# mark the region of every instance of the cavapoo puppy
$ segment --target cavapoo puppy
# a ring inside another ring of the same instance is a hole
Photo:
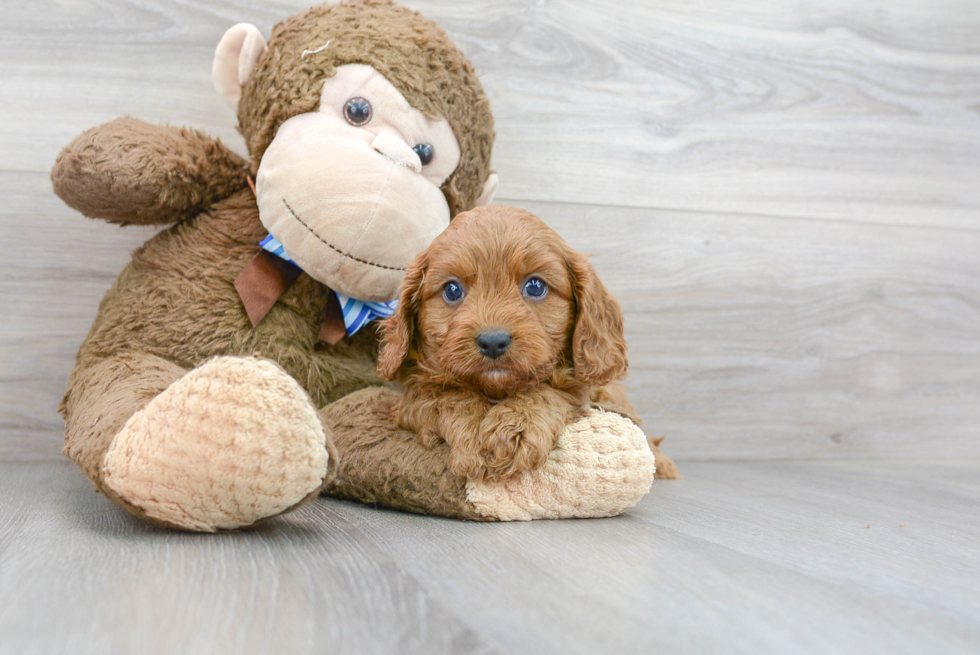
[[[378,365],[379,376],[388,380],[399,378],[406,390],[396,412],[398,425],[416,433],[423,444],[431,447],[443,439],[450,446],[450,466],[455,474],[470,479],[503,479],[543,465],[563,428],[587,409],[591,400],[605,400],[633,413],[621,386],[609,384],[627,371],[627,351],[620,305],[598,278],[587,257],[571,249],[560,236],[528,211],[496,204],[463,213],[413,261],[408,269],[396,312],[382,324],[383,342]]]

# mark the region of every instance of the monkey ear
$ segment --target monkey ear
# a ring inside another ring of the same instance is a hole
[[[410,264],[402,286],[398,305],[394,313],[381,323],[381,348],[378,358],[377,370],[379,377],[385,380],[393,380],[408,357],[414,340],[418,312],[421,304],[422,290],[427,264],[427,252],[423,251]]]
[[[572,274],[576,308],[576,317],[572,340],[572,354],[575,378],[584,383],[596,386],[602,386],[623,376],[628,366],[623,314],[618,302],[602,283],[586,256],[578,253],[570,253],[569,258],[569,269]]]
[[[220,41],[216,49],[212,72],[214,86],[230,107],[236,108],[241,96],[241,88],[248,78],[258,61],[268,50],[265,40],[255,26],[247,23],[239,23],[228,29]]]
[[[495,194],[497,190],[499,180],[496,173],[491,173],[488,178],[485,184],[481,196],[475,201],[475,206],[486,206],[492,203]]]

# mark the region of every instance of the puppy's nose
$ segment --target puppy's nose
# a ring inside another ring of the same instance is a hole
[[[498,358],[504,354],[511,343],[512,339],[510,334],[503,330],[484,330],[476,338],[476,343],[482,354],[494,360]]]

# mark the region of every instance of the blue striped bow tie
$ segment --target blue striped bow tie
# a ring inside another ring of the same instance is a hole
[[[387,302],[364,301],[349,297],[334,291],[338,299],[342,312],[346,330],[348,336],[353,335],[365,325],[375,319],[380,318],[387,318],[393,314],[398,303],[398,299]],[[262,249],[275,255],[291,263],[295,263],[288,255],[283,246],[276,238],[270,234],[258,243]]]

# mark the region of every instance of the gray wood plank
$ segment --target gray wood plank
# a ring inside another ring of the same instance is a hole
[[[653,492],[628,514],[615,519],[497,524],[476,524],[402,514],[324,498],[253,532],[227,535],[191,535],[168,532],[135,521],[91,491],[87,482],[68,463],[0,464],[0,653],[227,652],[539,652],[868,653],[975,652],[980,646],[980,571],[977,556],[980,461],[932,462],[689,463],[684,480],[656,483]]]
[[[342,529],[312,529],[301,521],[286,521],[248,533],[208,536],[167,532],[133,520],[96,494],[73,468],[60,464],[1,465],[0,541],[0,654],[162,653],[291,653],[354,652],[361,653],[498,652],[456,616],[458,609],[440,606],[394,561]]]
[[[697,491],[692,493],[682,485],[664,485],[662,492],[679,502],[641,505],[632,514],[647,522],[728,548],[810,577],[859,588],[878,599],[901,604],[926,613],[944,615],[961,626],[953,632],[965,636],[964,626],[980,627],[980,590],[973,576],[980,573],[980,504],[978,462],[970,460],[957,462],[924,462],[920,465],[892,462],[782,462],[777,465],[759,464],[702,463],[695,470]]]
[[[628,386],[649,434],[667,434],[666,451],[685,459],[854,457],[980,457],[980,256],[980,243],[975,233],[952,230],[633,209],[525,203],[578,247],[595,254],[593,263],[624,306],[631,362]]]
[[[474,61],[491,97],[499,128],[495,160],[505,198],[840,219],[856,221],[980,228],[980,123],[980,53],[974,37],[980,28],[980,8],[968,0],[852,3],[836,0],[805,6],[762,0],[747,3],[622,0],[613,5],[570,0],[544,3],[491,0],[464,3],[417,0],[407,4],[438,20]],[[237,21],[252,21],[268,34],[274,22],[308,5],[303,2],[180,3],[167,0],[104,3],[85,0],[67,5],[20,4],[10,8],[0,29],[0,73],[5,81],[0,151],[14,154],[3,166],[16,171],[47,171],[59,148],[84,128],[122,114],[202,128],[241,148],[231,111],[221,105],[209,82],[212,49],[226,28]]]

